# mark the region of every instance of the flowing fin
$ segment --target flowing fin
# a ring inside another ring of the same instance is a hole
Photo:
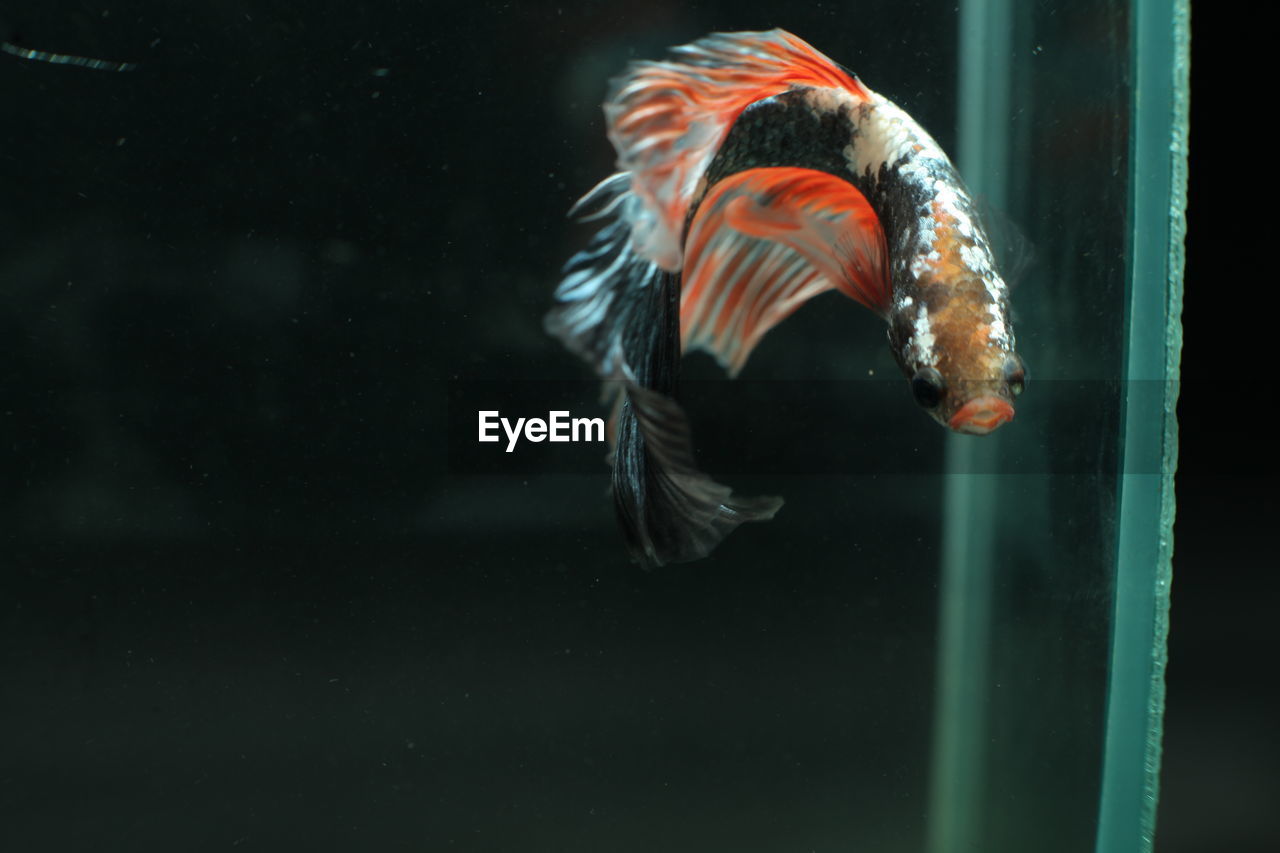
[[[614,216],[592,239],[585,250],[574,255],[565,266],[564,275],[554,294],[555,304],[545,318],[544,327],[571,351],[590,363],[602,379],[623,379],[622,360],[628,337],[643,334],[643,330],[637,328],[639,316],[662,272],[655,264],[637,255],[631,246],[628,210],[638,202],[629,190],[629,175],[618,173],[600,183],[574,206],[570,214],[580,213],[584,221]]]
[[[613,473],[613,491],[617,516],[632,556],[644,567],[693,560],[703,556],[742,522],[770,520],[783,503],[779,497],[740,497],[702,472],[696,466],[687,418],[673,398],[680,360],[678,314],[679,278],[672,274],[662,274],[658,286],[646,291],[644,326],[648,339],[630,342],[623,386],[625,397],[617,413]]]
[[[604,108],[609,137],[618,153],[618,168],[633,175],[632,190],[641,202],[632,225],[636,252],[670,272],[681,269],[680,236],[698,183],[735,119],[750,103],[801,86],[840,89],[859,102],[871,95],[854,77],[804,41],[781,29],[768,31],[714,34],[672,50],[671,61],[633,63],[626,74],[614,80]]]
[[[834,288],[880,314],[888,313],[890,293],[886,243],[880,221],[863,195],[853,185],[833,175],[809,169],[782,167],[751,169],[731,175],[715,185],[697,209],[687,238],[681,313],[682,339],[686,348],[707,350],[734,376],[764,334],[813,297]]]
[[[674,400],[679,367],[679,275],[666,272],[633,250],[630,231],[631,209],[637,202],[630,190],[629,176],[620,172],[595,187],[574,209],[586,219],[615,218],[594,236],[587,249],[570,259],[545,322],[547,330],[592,365],[609,390],[619,394],[609,426],[613,450],[613,491],[617,515],[631,553],[645,567],[703,557],[741,522],[770,519],[783,502],[778,498],[740,498],[696,468],[686,415]]]
[[[629,382],[618,422],[613,481],[616,512],[632,555],[645,567],[697,559],[708,554],[719,542],[742,522],[771,520],[783,503],[782,498],[769,496],[741,497],[696,468],[687,420],[681,408],[671,398]]]

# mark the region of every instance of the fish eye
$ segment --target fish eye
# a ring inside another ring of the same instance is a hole
[[[918,404],[927,409],[934,409],[939,405],[945,393],[945,383],[941,374],[935,367],[924,367],[917,371],[911,381],[912,392]]]
[[[1003,366],[1003,377],[1008,386],[1011,395],[1016,397],[1023,392],[1026,382],[1026,372],[1024,364],[1018,356],[1012,354],[1006,357]]]

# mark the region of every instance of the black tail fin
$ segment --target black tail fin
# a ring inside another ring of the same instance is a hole
[[[679,278],[671,273],[662,273],[649,293],[625,350],[627,365],[635,365],[634,374],[623,379],[625,398],[617,420],[613,469],[613,491],[617,516],[632,554],[644,567],[697,559],[706,555],[741,522],[770,520],[783,503],[780,497],[741,498],[696,468],[688,420],[674,399],[680,362],[679,323]]]
[[[680,361],[680,278],[636,253],[632,245],[629,205],[637,203],[629,190],[629,176],[621,172],[598,185],[575,209],[599,205],[601,209],[585,218],[614,218],[594,236],[587,249],[569,260],[546,321],[547,330],[592,365],[603,380],[619,383],[623,397],[615,427],[613,462],[613,491],[618,518],[632,555],[645,567],[701,558],[741,522],[770,520],[783,501],[777,497],[739,498],[696,468],[686,415],[674,400]]]

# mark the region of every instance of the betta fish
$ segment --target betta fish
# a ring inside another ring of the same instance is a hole
[[[618,518],[633,557],[646,567],[702,557],[740,523],[772,519],[782,499],[739,496],[697,469],[687,418],[674,398],[682,352],[703,349],[735,376],[764,334],[810,299],[833,289],[864,305],[887,321],[889,343],[919,407],[952,431],[982,435],[1010,420],[1026,379],[1010,322],[1007,290],[975,206],[947,155],[909,115],[798,37],[777,30],[714,34],[672,50],[669,60],[634,62],[611,86],[603,111],[619,169],[586,194],[571,211],[605,223],[584,250],[569,260],[546,321],[548,331],[588,362],[618,395],[612,420],[612,490]]]

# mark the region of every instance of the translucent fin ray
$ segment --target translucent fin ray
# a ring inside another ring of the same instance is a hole
[[[636,201],[627,189],[629,182],[625,174],[617,174],[603,181],[581,199],[572,211],[581,214],[596,205],[599,209],[581,216],[585,220],[615,217],[595,234],[586,249],[569,259],[554,295],[554,304],[544,320],[545,328],[571,351],[588,362],[602,379],[619,379],[628,336],[638,335],[639,316],[662,271],[653,263],[638,256],[631,248],[630,230],[626,209]]]

